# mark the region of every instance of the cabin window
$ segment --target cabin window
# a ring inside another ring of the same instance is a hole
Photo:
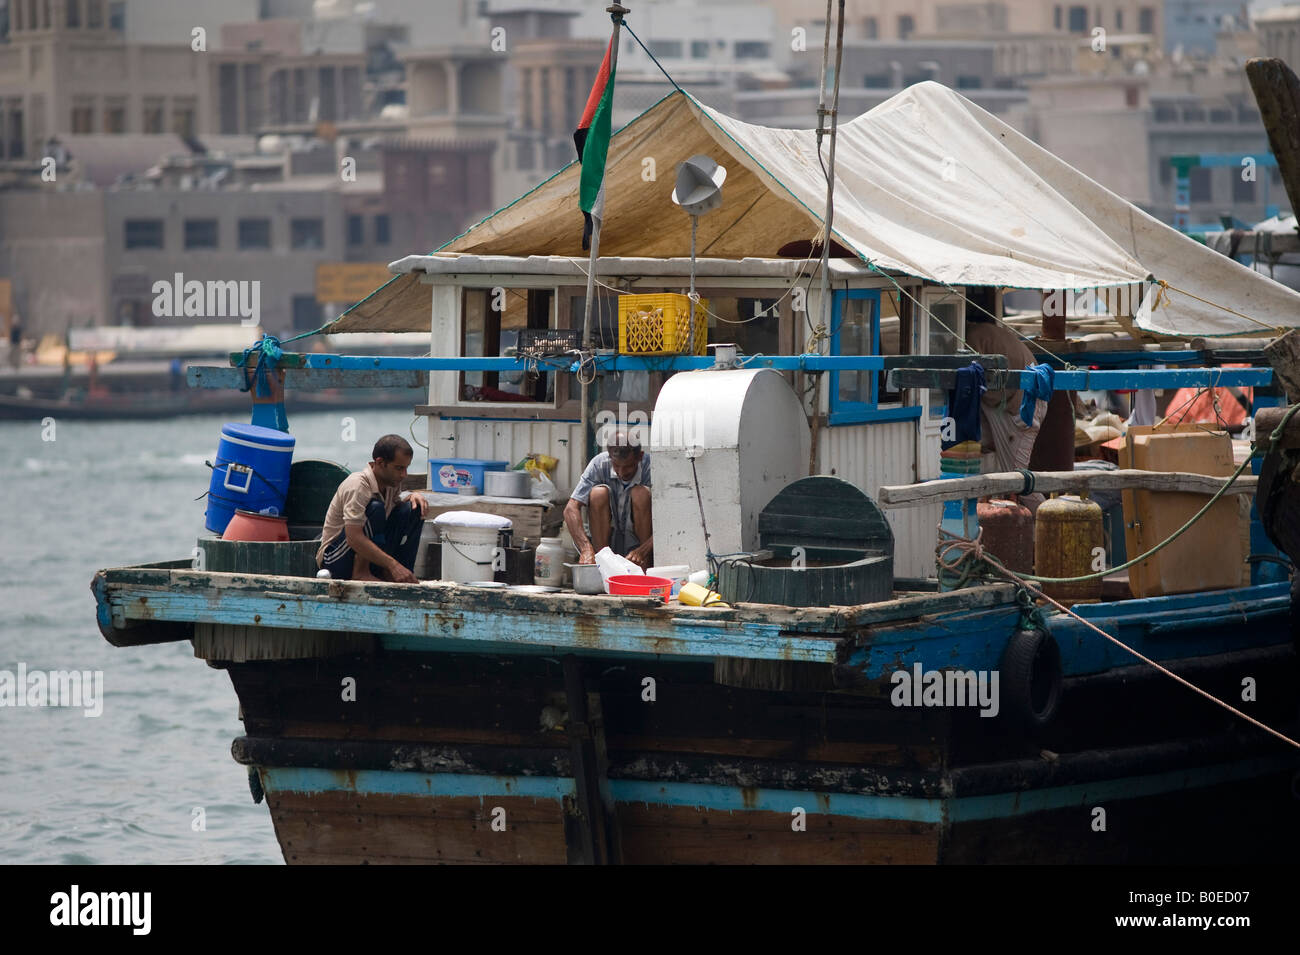
[[[464,289],[462,304],[462,355],[468,357],[507,357],[515,355],[521,331],[525,329],[543,329],[553,327],[552,319],[554,295],[551,289],[509,289],[497,287],[489,289]],[[466,401],[508,402],[555,402],[555,372],[539,371],[466,371],[461,373],[460,397]]]
[[[702,297],[708,302],[709,343],[735,344],[743,355],[773,355],[782,353],[780,345],[781,314],[779,297],[769,298],[718,296],[705,292]]]
[[[881,291],[860,289],[834,292],[831,355],[897,355],[910,353],[912,338],[910,311],[906,306],[900,308],[895,292],[883,296]],[[830,372],[830,424],[854,424],[884,420],[897,420],[919,417],[920,408],[904,407],[899,393],[885,391],[885,373],[863,370]]]

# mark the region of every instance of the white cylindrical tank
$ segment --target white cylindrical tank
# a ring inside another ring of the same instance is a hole
[[[670,378],[660,391],[652,419],[650,440],[654,558],[659,565],[684,564],[695,570],[706,568],[706,543],[701,518],[701,506],[715,556],[758,549],[758,519],[763,508],[785,485],[808,475],[810,435],[807,420],[797,396],[781,374],[771,369],[685,371]]]

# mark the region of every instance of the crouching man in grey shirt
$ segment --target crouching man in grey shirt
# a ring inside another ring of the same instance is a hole
[[[626,435],[619,431],[604,450],[589,462],[565,507],[564,516],[566,526],[580,552],[579,563],[593,564],[595,553],[607,546],[644,569],[653,564],[650,457],[639,447],[629,446]],[[591,534],[589,539],[583,525],[583,506],[587,507]]]

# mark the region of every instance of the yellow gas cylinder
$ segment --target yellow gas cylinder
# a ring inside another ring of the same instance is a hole
[[[1104,567],[1103,519],[1102,510],[1098,504],[1085,498],[1070,496],[1052,497],[1039,506],[1035,515],[1034,536],[1035,572],[1038,576],[1063,578],[1090,574]],[[1074,603],[1099,601],[1102,590],[1102,579],[1098,577],[1090,580],[1068,583],[1043,583],[1044,593],[1067,605]]]

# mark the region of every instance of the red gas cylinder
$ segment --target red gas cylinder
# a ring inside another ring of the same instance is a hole
[[[222,536],[222,540],[233,541],[276,542],[289,542],[286,518],[259,514],[251,511],[236,509]]]
[[[983,548],[1010,570],[1019,573],[1034,573],[1034,517],[1028,508],[1018,503],[1006,500],[993,499],[978,504],[978,518]]]

